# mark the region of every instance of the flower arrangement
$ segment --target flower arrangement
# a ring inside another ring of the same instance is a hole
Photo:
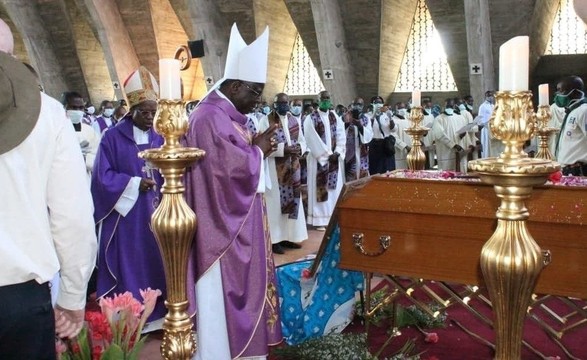
[[[56,344],[56,349],[59,360],[137,360],[147,336],[141,337],[141,333],[148,317],[153,313],[157,298],[161,295],[161,291],[148,288],[145,290],[139,290],[144,302],[140,302],[128,291],[122,294],[116,294],[112,297],[104,297],[99,300],[100,311],[87,311],[85,315],[86,325],[75,339],[63,341],[59,339]]]

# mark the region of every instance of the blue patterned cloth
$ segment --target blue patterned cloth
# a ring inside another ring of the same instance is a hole
[[[294,345],[312,338],[340,332],[352,321],[356,291],[363,290],[363,276],[361,272],[343,270],[338,268],[340,257],[340,229],[336,225],[314,278],[304,279],[302,275],[305,269],[311,268],[313,260],[306,260],[284,265],[277,268],[277,282],[280,296],[282,329],[284,338],[289,345]]]

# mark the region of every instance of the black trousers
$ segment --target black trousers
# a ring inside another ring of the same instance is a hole
[[[380,152],[375,150],[370,147],[369,152],[369,171],[370,175],[386,173],[388,171],[395,170],[395,156],[387,156]]]
[[[48,283],[40,284],[33,280],[28,282],[0,287],[0,359],[5,360],[52,360],[56,360],[55,343],[55,322]]]

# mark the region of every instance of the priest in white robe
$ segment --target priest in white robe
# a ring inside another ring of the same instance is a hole
[[[277,125],[276,135],[277,149],[266,158],[267,166],[267,174],[269,179],[266,183],[265,199],[271,239],[273,246],[274,253],[283,253],[284,248],[300,248],[299,243],[308,238],[305,215],[301,197],[301,174],[300,159],[307,151],[306,142],[301,127],[301,121],[290,113],[288,94],[280,93],[275,98],[273,111],[267,116],[260,119],[259,127],[261,132],[266,131],[273,124]]]
[[[329,92],[321,91],[319,99],[319,109],[307,115],[304,121],[304,132],[309,152],[307,159],[308,173],[308,209],[307,222],[321,230],[328,224],[344,182],[344,162],[346,150],[346,135],[343,121],[331,109],[332,105]]]
[[[402,102],[396,104],[396,108],[392,119],[396,126],[392,129],[392,136],[394,136],[396,140],[395,145],[395,161],[396,169],[408,169],[407,160],[407,156],[411,150],[412,140],[411,136],[404,131],[411,126],[411,122],[408,119],[406,105]]]

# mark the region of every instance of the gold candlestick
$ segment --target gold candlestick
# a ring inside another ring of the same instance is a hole
[[[550,106],[546,105],[542,105],[538,107],[536,115],[538,122],[538,129],[537,134],[539,138],[539,145],[538,150],[536,154],[536,158],[548,160],[555,160],[549,148],[549,139],[552,134],[557,132],[559,130],[552,127],[548,127],[548,124],[551,118]]]
[[[184,101],[159,100],[154,125],[155,131],[163,136],[165,141],[161,148],[142,151],[139,156],[160,170],[165,182],[161,189],[162,201],[152,216],[151,225],[160,248],[164,265],[167,287],[167,298],[165,302],[168,311],[163,324],[164,334],[161,345],[161,356],[167,360],[190,360],[196,349],[196,342],[192,329],[192,323],[187,312],[186,278],[188,257],[196,228],[196,215],[187,204],[183,196],[184,188],[182,180],[186,167],[205,155],[205,151],[195,148],[184,148],[178,139],[187,132],[188,124]]]
[[[546,262],[543,258],[541,250],[528,231],[526,223],[529,214],[524,201],[530,197],[533,186],[544,184],[549,174],[560,169],[559,165],[549,160],[530,158],[523,150],[523,144],[535,134],[536,120],[533,110],[530,91],[520,91],[516,92],[502,91],[495,94],[496,105],[490,121],[491,133],[505,144],[505,151],[497,158],[481,159],[469,162],[469,169],[478,173],[482,181],[493,185],[497,196],[502,200],[496,215],[498,221],[496,230],[483,247],[480,260],[481,268],[492,303],[495,314],[496,346],[495,359],[520,359],[524,319],[539,275]]]
[[[407,162],[409,170],[424,170],[426,158],[421,146],[421,137],[426,135],[430,128],[422,127],[420,124],[423,118],[423,114],[422,107],[413,107],[410,112],[410,118],[412,126],[406,129],[405,132],[412,137],[412,146],[407,158]]]

